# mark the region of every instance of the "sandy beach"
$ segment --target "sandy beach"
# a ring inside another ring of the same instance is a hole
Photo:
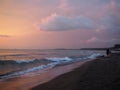
[[[71,71],[76,68],[77,68],[83,64],[84,63],[89,61],[91,60],[81,60],[81,61],[65,65],[60,66],[56,66],[55,68],[42,72],[43,73],[38,72],[34,72],[30,74],[25,75],[20,77],[17,77],[5,80],[4,82],[0,82],[0,90],[29,90],[31,88],[44,83],[49,81],[55,78],[55,77],[59,77],[58,76]]]
[[[120,90],[120,0],[0,0],[0,90]]]
[[[71,71],[71,72],[66,73],[46,83],[38,85],[37,86],[32,88],[31,90],[120,90],[120,53],[116,54],[112,54],[111,56],[105,57],[98,57],[97,59],[90,61],[88,61],[80,66],[76,69]]]

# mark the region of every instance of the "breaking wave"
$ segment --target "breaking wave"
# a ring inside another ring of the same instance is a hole
[[[68,62],[74,60],[72,58],[66,57],[62,58],[58,58],[54,57],[55,58],[45,58],[48,60],[56,62]]]
[[[34,60],[0,60],[0,65],[15,64],[23,64],[36,63],[47,62],[47,60],[41,59],[42,60],[36,59],[32,59]]]
[[[93,53],[95,54],[92,54],[88,56],[83,57],[79,57],[75,58],[74,56],[74,58],[70,57],[59,57],[47,58],[40,60],[36,59],[30,60],[2,60],[0,61],[0,65],[4,66],[5,64],[6,68],[8,64],[8,67],[10,63],[13,67],[14,65],[12,64],[20,64],[19,66],[19,68],[21,64],[22,68],[24,63],[25,64],[32,64],[36,65],[36,64],[40,63],[40,64],[36,66],[30,67],[26,69],[18,71],[7,73],[0,75],[0,79],[9,78],[16,76],[23,75],[23,74],[32,72],[40,70],[42,71],[50,69],[56,66],[57,65],[64,64],[65,63],[74,62],[80,60],[90,59],[94,59],[102,54],[97,53]],[[45,63],[46,62],[48,63]],[[27,65],[24,65],[25,66]]]
[[[5,75],[0,75],[0,79],[4,79],[5,77],[5,79],[10,78],[14,76],[23,75],[23,74],[31,72],[40,70],[44,70],[49,69],[55,66],[57,63],[50,63],[46,65],[42,65],[35,67],[24,70],[11,73],[3,74]]]

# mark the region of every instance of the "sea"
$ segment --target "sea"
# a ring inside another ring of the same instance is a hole
[[[99,50],[78,50],[80,49],[73,50],[69,50],[51,49],[47,49],[43,50],[37,49],[39,50],[33,49],[1,49],[0,52],[0,82],[4,81],[4,80],[16,77],[25,76],[23,75],[28,74],[36,72],[41,72],[41,73],[48,70],[55,68],[60,65],[65,65],[70,64],[76,62],[78,62],[82,60],[94,59],[99,56],[105,55],[105,51]]]

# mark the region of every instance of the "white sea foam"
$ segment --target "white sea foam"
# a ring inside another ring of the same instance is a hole
[[[27,63],[34,62],[36,60],[34,59],[32,60],[14,60],[15,62],[20,64],[21,63]]]
[[[74,59],[67,57],[59,58],[53,57],[55,58],[45,58],[48,60],[56,62],[68,62],[73,60]]]
[[[16,72],[2,76],[0,78],[10,78],[15,76],[22,75],[26,73],[28,73],[40,70],[42,71],[43,69],[43,71],[54,67],[54,66],[58,65],[62,63],[66,63],[71,61],[74,59],[67,57],[63,57],[65,58],[46,58],[46,60],[55,61],[45,65],[42,65],[30,68],[29,69]],[[17,63],[25,63],[23,62],[27,63],[32,62],[35,60],[13,60]]]
[[[95,53],[87,57],[89,59],[94,59],[102,54],[99,53]]]
[[[23,74],[32,72],[40,70],[43,71],[41,70],[45,71],[43,70],[47,70],[51,68],[52,68],[57,65],[70,62],[73,61],[80,60],[91,59],[95,59],[96,57],[102,55],[99,53],[94,53],[94,54],[84,57],[73,59],[69,57],[64,57],[60,58],[56,57],[52,58],[46,58],[46,60],[53,61],[51,63],[44,65],[42,65],[30,68],[25,70],[19,71],[9,74],[2,76],[0,76],[1,79],[14,77],[15,76],[23,75]],[[33,62],[36,60],[34,59],[32,60],[12,60],[15,61],[17,63],[21,64],[22,63],[26,63]]]
[[[6,79],[6,78],[10,78],[15,76],[24,75],[25,74],[26,75],[28,73],[28,74],[31,74],[33,72],[34,73],[34,71],[39,71],[40,70],[40,73],[41,71],[48,70],[51,68],[55,67],[56,65],[61,65],[65,63],[69,63],[69,62],[76,62],[81,60],[93,59],[100,55],[98,51],[84,51],[84,50],[82,51],[82,50],[77,50],[75,51],[75,50],[73,50],[71,51],[69,50],[68,52],[67,50],[64,51],[63,49],[62,51],[56,51],[56,50],[53,51],[51,52],[51,51],[47,51],[47,50],[46,51],[40,51],[38,52],[38,50],[34,52],[38,54],[31,53],[31,51],[30,51],[30,54],[27,55],[27,56],[19,55],[19,56],[15,55],[13,56],[13,55],[10,55],[8,56],[7,54],[6,56],[1,56],[1,58],[0,58],[0,64],[2,67],[5,67],[6,70],[8,70],[8,68],[11,68],[14,69],[13,71],[16,71],[16,72],[12,72],[10,71],[10,73],[5,73],[6,74],[0,75],[0,79],[4,80],[4,78]],[[24,66],[23,65],[27,65],[30,66],[32,62],[32,64],[34,64],[34,67],[32,67],[28,69],[24,69]],[[14,69],[14,65],[15,65],[15,67],[18,65],[19,68],[21,68],[20,70],[22,71],[16,71],[16,70],[18,70],[17,68]],[[23,51],[23,53],[26,52],[28,53],[28,51]],[[46,53],[43,55],[40,54],[40,53]],[[40,64],[40,66],[35,66],[35,64],[38,65]],[[55,57],[57,53],[58,57]],[[31,59],[31,57],[35,57],[35,58]],[[9,67],[7,68],[7,64]],[[51,54],[53,57],[51,57]],[[2,68],[1,68],[1,71],[2,71]],[[46,58],[47,56],[48,58]],[[31,60],[29,60],[30,58]],[[20,64],[19,66],[18,64]],[[10,51],[13,52],[13,51]],[[53,53],[53,52],[55,52]],[[68,55],[70,55],[68,56]],[[71,56],[69,57],[69,56]],[[21,67],[21,66],[23,66]],[[96,52],[97,52],[97,53]],[[16,53],[15,54],[16,54]],[[54,54],[55,54],[55,55]],[[65,56],[66,56],[66,57]],[[45,63],[44,63],[45,62]],[[30,63],[30,64],[29,64]],[[9,64],[10,64],[10,65]],[[42,65],[41,64],[42,64]],[[11,66],[11,67],[10,67]],[[23,69],[24,69],[24,70]],[[3,79],[2,79],[3,78]]]
[[[5,79],[10,78],[14,76],[23,75],[23,74],[35,71],[42,70],[46,70],[52,68],[56,65],[59,63],[57,63],[53,62],[55,63],[50,63],[46,65],[41,65],[36,67],[30,68],[26,70],[16,72],[3,76],[0,77],[0,78],[4,79],[2,78],[7,78]]]

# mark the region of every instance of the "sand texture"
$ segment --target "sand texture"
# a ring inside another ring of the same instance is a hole
[[[107,57],[98,57],[97,59],[90,61],[87,62],[83,64],[83,65],[76,69],[70,72],[64,74],[44,84],[42,84],[32,88],[31,90],[120,90],[120,55],[119,53],[117,54],[112,54],[111,56]]]

